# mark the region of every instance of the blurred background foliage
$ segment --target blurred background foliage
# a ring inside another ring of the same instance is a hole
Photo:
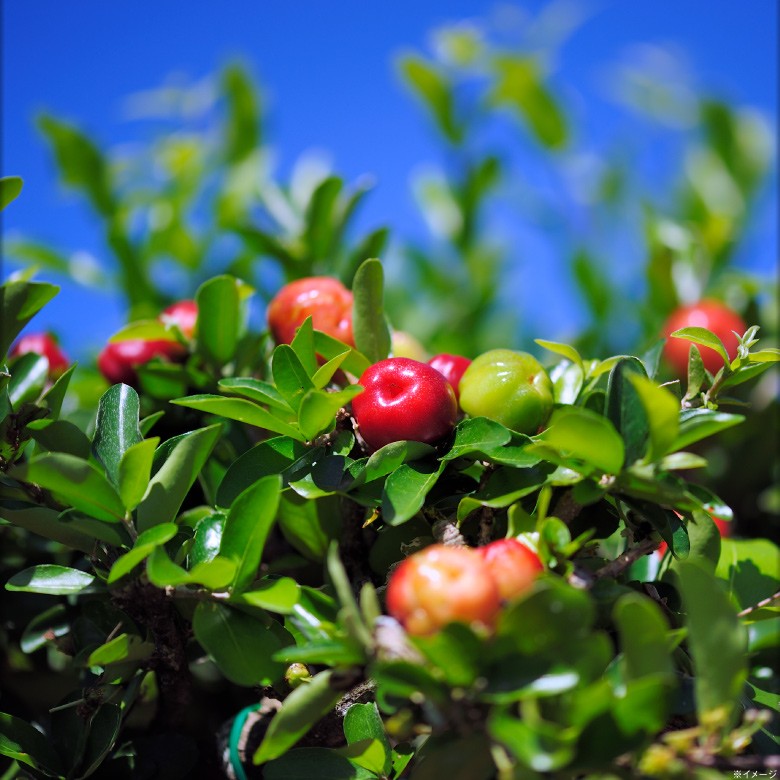
[[[430,233],[413,239],[393,231],[393,220],[358,231],[356,216],[375,183],[367,176],[349,182],[316,156],[303,156],[285,179],[275,169],[264,97],[249,68],[235,61],[211,79],[184,86],[166,85],[128,99],[133,114],[150,117],[148,142],[109,150],[75,124],[48,113],[37,116],[37,128],[50,148],[63,184],[81,195],[108,250],[101,264],[77,248],[52,247],[32,235],[7,238],[4,253],[28,273],[65,278],[120,293],[126,301],[128,321],[155,316],[166,303],[191,295],[204,280],[225,271],[249,282],[266,302],[284,281],[314,274],[333,274],[349,284],[359,263],[368,256],[383,257],[388,277],[387,309],[392,325],[417,337],[431,354],[446,351],[472,356],[498,345],[535,351],[532,338],[564,337],[588,357],[643,353],[658,341],[665,318],[676,306],[706,297],[720,298],[760,327],[764,344],[777,343],[777,281],[747,272],[735,263],[760,201],[776,180],[772,125],[757,112],[693,90],[673,65],[648,51],[612,74],[614,90],[627,110],[642,114],[648,135],[597,147],[581,114],[570,106],[556,73],[556,59],[578,20],[570,15],[568,25],[551,26],[548,36],[508,37],[486,22],[457,23],[434,31],[428,48],[400,53],[396,71],[438,141],[440,155],[413,174],[412,193]],[[775,536],[778,530],[777,393],[769,378],[735,399],[754,406],[750,422],[721,437],[708,453],[715,490],[734,507],[740,533]],[[677,144],[673,179],[659,181],[655,171],[639,164],[643,145],[672,127]],[[566,334],[539,331],[528,302],[553,314],[574,299],[582,311],[577,328]],[[82,392],[95,394],[95,375],[85,370]],[[544,263],[563,269],[552,285]],[[255,325],[262,330],[262,310],[254,312]]]

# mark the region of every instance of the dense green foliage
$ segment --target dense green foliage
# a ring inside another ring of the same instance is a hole
[[[354,433],[348,405],[361,388],[349,379],[389,353],[388,324],[413,331],[432,353],[444,350],[475,356],[491,346],[515,347],[527,328],[500,295],[504,251],[490,240],[486,216],[513,170],[510,149],[484,153],[483,135],[509,111],[523,122],[523,141],[552,166],[574,141],[570,119],[549,85],[543,61],[525,52],[502,51],[461,27],[442,32],[436,57],[404,56],[399,71],[430,112],[452,166],[417,186],[426,213],[441,232],[429,246],[403,246],[392,274],[380,263],[390,234],[384,227],[354,239],[351,220],[366,191],[330,174],[284,187],[268,171],[259,100],[245,72],[233,66],[222,73],[214,128],[163,135],[142,154],[119,164],[76,128],[48,115],[39,121],[66,183],[80,191],[99,218],[116,263],[111,272],[128,301],[129,323],[114,339],[177,339],[187,350],[182,362],[152,361],[138,370],[138,386],[107,385],[91,366],[75,366],[52,383],[42,356],[5,357],[13,341],[58,291],[27,268],[2,285],[0,404],[0,532],[5,589],[0,634],[4,655],[0,753],[12,762],[7,777],[216,777],[227,763],[236,775],[276,778],[429,778],[722,777],[723,769],[763,768],[778,751],[778,559],[772,428],[778,401],[764,397],[778,358],[766,314],[767,285],[736,271],[732,261],[769,163],[754,115],[702,99],[685,177],[668,203],[643,206],[645,297],[627,299],[581,236],[559,237],[592,320],[574,344],[535,340],[554,387],[555,409],[544,431],[528,437],[483,417],[465,417],[441,445],[397,441],[369,454]],[[395,562],[437,539],[477,546],[509,535],[536,548],[546,568],[529,595],[505,606],[492,634],[456,623],[431,636],[411,637],[383,611],[383,590]],[[356,349],[303,324],[291,345],[275,345],[249,314],[254,296],[267,301],[281,282],[317,273],[339,276],[355,293]],[[697,328],[681,334],[722,354],[723,367],[710,375],[693,347],[686,382],[674,381],[661,359],[663,320],[690,293],[730,299],[751,324],[733,361],[713,333]],[[194,340],[155,318],[173,297],[158,271],[170,262],[185,271],[200,312]],[[606,159],[601,195],[589,205],[595,220],[609,221],[641,197],[620,179],[622,161]],[[40,270],[73,273],[72,259],[27,239],[8,248]],[[24,192],[17,178],[2,183],[3,207]],[[714,175],[728,181],[732,197],[720,198],[708,187]],[[712,517],[734,522],[735,534],[722,539]]]

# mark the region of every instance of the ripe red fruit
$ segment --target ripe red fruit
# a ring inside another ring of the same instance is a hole
[[[663,331],[667,340],[664,350],[665,357],[678,375],[685,376],[687,371],[690,341],[679,338],[670,338],[671,333],[684,327],[703,327],[715,333],[723,343],[731,360],[737,356],[738,341],[734,331],[741,335],[748,329],[741,317],[719,301],[705,300],[697,303],[676,309],[668,319]],[[698,345],[705,368],[714,374],[722,367],[723,361],[720,355],[709,347]]]
[[[352,330],[352,315],[353,295],[340,281],[330,277],[307,277],[290,283],[284,286],[271,301],[267,310],[267,321],[276,344],[291,344],[297,330],[310,315],[314,329],[321,331],[353,347],[354,341]]]
[[[193,338],[198,315],[198,308],[195,300],[183,300],[174,303],[163,310],[159,317],[164,324],[177,326],[185,338],[189,340]]]
[[[46,357],[49,364],[49,378],[55,379],[62,375],[70,365],[69,361],[53,337],[48,333],[31,333],[21,337],[11,349],[9,356],[13,358],[29,353],[34,353]]]
[[[388,583],[386,600],[388,612],[401,623],[409,634],[426,635],[435,632],[452,622],[477,623],[491,628],[500,608],[500,595],[498,587],[481,555],[471,548],[434,544],[405,559],[393,572]]]
[[[519,596],[528,591],[539,573],[543,571],[543,566],[538,556],[529,548],[514,538],[504,538],[477,549],[488,567],[491,575],[496,582],[502,599],[510,600]]]
[[[428,361],[429,364],[443,375],[453,388],[457,400],[459,398],[459,386],[461,377],[471,363],[471,360],[463,356],[444,353],[435,356]]]
[[[185,349],[179,342],[164,340],[154,340],[132,339],[124,341],[109,343],[101,352],[98,358],[98,368],[110,384],[124,383],[132,386],[137,384],[137,367],[147,363],[157,356],[168,361],[174,361],[183,357],[186,353]]]
[[[368,446],[374,451],[393,441],[410,440],[433,444],[445,437],[454,427],[457,417],[457,403],[452,387],[440,373],[429,365],[407,358],[389,358],[370,366],[358,380],[365,390],[353,399],[352,408],[359,432]]]

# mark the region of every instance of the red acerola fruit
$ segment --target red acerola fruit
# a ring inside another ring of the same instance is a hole
[[[388,612],[401,623],[409,634],[426,635],[434,633],[452,622],[476,623],[491,628],[500,609],[501,600],[498,587],[481,555],[471,548],[434,544],[407,558],[394,570],[388,583],[386,600]]]
[[[352,400],[352,408],[359,432],[370,449],[376,450],[393,441],[410,440],[433,444],[447,436],[455,426],[458,408],[453,389],[441,373],[427,364],[407,358],[388,358],[369,367],[360,378],[359,383],[365,390]]]
[[[137,384],[137,367],[147,363],[155,357],[159,357],[167,361],[175,361],[181,359],[186,353],[185,349],[179,342],[164,340],[154,340],[132,339],[107,344],[98,357],[98,368],[110,384],[124,383],[133,386]]]
[[[291,344],[297,330],[310,315],[312,318],[312,324],[314,328],[340,340],[350,346],[354,346],[352,327],[352,316],[353,294],[339,280],[329,277],[308,277],[291,282],[284,286],[270,302],[267,311],[267,319],[273,338],[277,344]]]
[[[176,325],[186,339],[191,340],[194,336],[198,313],[198,308],[195,300],[181,300],[169,306],[162,311],[159,318],[165,325]]]
[[[49,375],[50,379],[56,379],[64,373],[71,364],[51,334],[47,333],[31,333],[22,336],[11,349],[9,357],[15,358],[24,354],[33,353],[46,357],[49,364]]]
[[[664,349],[664,356],[677,374],[684,377],[687,373],[689,350],[691,342],[681,338],[671,338],[670,334],[677,330],[688,327],[702,327],[711,331],[721,339],[731,360],[737,356],[738,341],[735,331],[741,335],[746,331],[747,326],[739,315],[719,301],[704,300],[697,303],[676,309],[667,320],[663,333],[667,340]],[[714,375],[723,365],[722,357],[711,348],[701,345],[697,345],[706,369]]]
[[[441,373],[447,380],[453,388],[456,398],[459,399],[459,386],[461,377],[471,363],[471,360],[463,356],[445,353],[434,356],[427,363]]]
[[[543,566],[537,554],[524,544],[513,538],[505,538],[476,549],[488,566],[491,575],[496,582],[502,599],[511,600],[523,594],[529,590],[536,578],[543,570]]]

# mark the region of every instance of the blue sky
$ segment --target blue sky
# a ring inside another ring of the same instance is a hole
[[[79,200],[58,187],[49,153],[33,127],[33,116],[42,109],[79,123],[104,144],[118,145],[142,138],[148,129],[123,115],[126,96],[158,86],[174,72],[199,80],[235,57],[247,62],[262,85],[267,115],[267,131],[284,173],[306,149],[328,150],[336,170],[349,181],[369,172],[378,180],[360,220],[364,227],[390,223],[399,238],[426,233],[410,192],[410,176],[424,161],[440,159],[440,150],[426,117],[403,86],[394,67],[394,58],[405,49],[424,49],[435,26],[465,18],[497,18],[501,4],[458,0],[293,2],[152,0],[82,0],[78,2],[3,0],[2,15],[2,175],[19,174],[26,180],[23,195],[3,216],[3,231],[40,238],[69,253],[83,248],[99,257],[103,251],[93,218]],[[777,1],[757,0],[740,4],[726,0],[604,0],[577,5],[586,9],[585,19],[565,44],[557,61],[554,82],[595,145],[620,132],[631,133],[631,117],[610,99],[604,86],[608,70],[642,45],[651,44],[655,51],[683,52],[694,84],[740,104],[751,104],[777,123]],[[70,353],[83,358],[124,322],[121,302],[65,284],[62,293],[34,324],[56,329]],[[768,194],[758,221],[756,247],[747,262],[764,271],[775,266],[777,245],[776,196]],[[536,13],[550,3],[529,2],[504,5]]]

